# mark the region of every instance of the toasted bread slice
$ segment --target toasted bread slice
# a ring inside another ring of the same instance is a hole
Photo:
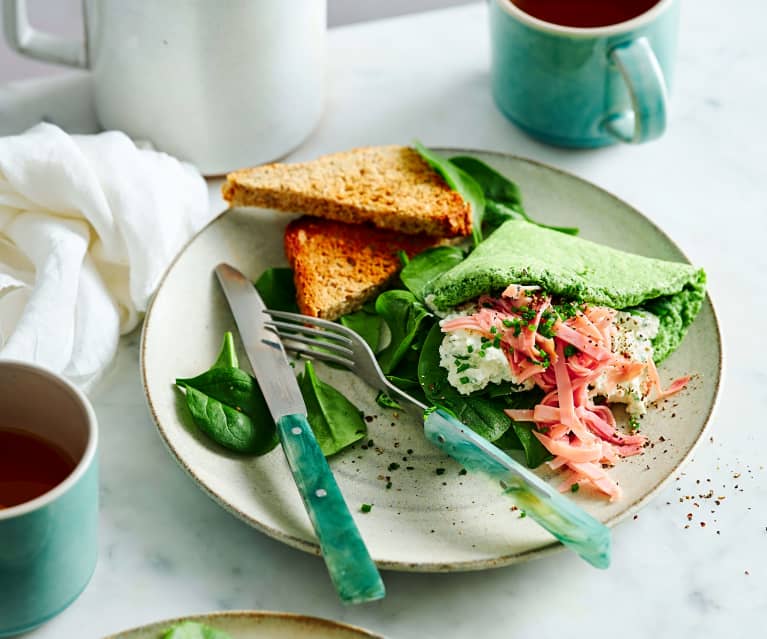
[[[432,246],[439,244],[441,240],[425,235],[405,235],[367,225],[350,224],[305,216],[288,223],[284,238],[286,256],[293,270],[299,308],[303,314],[333,320],[347,313],[355,311],[385,288],[398,273],[402,265],[399,253],[404,252],[410,257]]]
[[[400,145],[362,148],[323,156],[311,162],[295,164],[271,164],[230,173],[222,189],[224,198],[233,206],[253,206],[300,213],[350,223],[370,223],[378,227],[408,234],[426,234],[443,237],[464,236],[471,234],[471,208],[421,157],[414,149]]]

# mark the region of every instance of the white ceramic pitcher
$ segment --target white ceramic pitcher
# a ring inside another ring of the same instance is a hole
[[[122,130],[135,139],[149,140],[158,148],[197,165],[204,174],[211,175],[280,158],[301,143],[315,127],[321,115],[325,82],[326,0],[108,0],[84,0],[85,37],[82,42],[70,41],[34,29],[28,22],[25,0],[3,0],[5,36],[12,47],[21,54],[47,61],[88,69],[92,72],[96,110],[103,128]]]

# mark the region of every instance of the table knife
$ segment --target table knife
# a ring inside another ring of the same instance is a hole
[[[342,602],[353,604],[376,600],[385,597],[385,588],[381,577],[367,549],[332,473],[307,420],[307,412],[293,369],[289,364],[281,341],[264,323],[269,319],[266,306],[252,283],[238,270],[227,264],[219,264],[215,271],[233,314],[250,364],[276,425],[282,448],[319,542],[322,554],[332,581]]]

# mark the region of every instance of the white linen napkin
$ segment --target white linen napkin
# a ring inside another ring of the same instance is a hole
[[[163,272],[182,246],[215,215],[209,209],[206,183],[196,169],[165,154],[139,148],[124,134],[117,132],[72,137],[53,125],[42,123],[19,135],[0,138],[0,358],[19,359],[36,363],[62,374],[87,391],[106,368],[116,352],[119,335],[135,329]]]

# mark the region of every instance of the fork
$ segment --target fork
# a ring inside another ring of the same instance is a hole
[[[597,568],[608,568],[610,561],[611,538],[609,529],[573,502],[565,497],[531,471],[441,408],[427,406],[390,382],[383,373],[371,348],[359,334],[345,326],[326,320],[284,311],[266,310],[273,320],[264,323],[279,335],[286,350],[314,359],[337,364],[353,372],[375,389],[383,391],[412,405],[423,415],[425,435],[427,439],[470,471],[482,473],[499,482],[503,490],[516,505],[563,544],[573,550],[586,561]]]

